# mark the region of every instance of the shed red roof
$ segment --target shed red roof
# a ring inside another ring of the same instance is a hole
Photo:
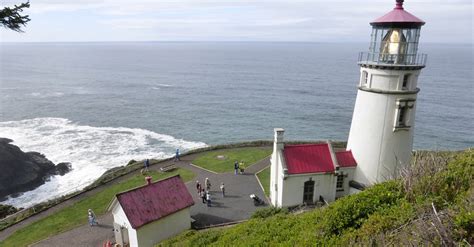
[[[404,10],[403,5],[403,0],[397,0],[396,6],[393,10],[371,22],[370,24],[374,26],[390,26],[409,27],[413,26],[417,27],[421,26],[425,24],[425,22],[408,12]]]
[[[180,177],[181,176],[178,175],[128,191],[117,194],[116,196],[130,223],[133,228],[136,229],[146,224],[164,217],[178,211],[194,205],[194,201]]]
[[[334,172],[335,170],[334,164],[332,160],[329,146],[326,142],[322,144],[316,144],[294,145],[285,145],[283,152],[284,154],[289,175],[290,174],[318,173],[329,172]]]
[[[336,152],[336,156],[338,163],[340,167],[356,167],[357,165],[357,164],[352,154],[351,150],[347,150],[349,151],[340,151]]]

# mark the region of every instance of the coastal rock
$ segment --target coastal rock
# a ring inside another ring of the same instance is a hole
[[[34,189],[42,184],[53,175],[63,175],[72,169],[69,163],[61,163],[57,166],[52,162],[47,159],[44,155],[37,152],[24,152],[17,146],[10,144],[12,140],[5,138],[0,138],[0,170],[2,171],[0,174],[0,201],[4,199],[8,195],[13,195]]]

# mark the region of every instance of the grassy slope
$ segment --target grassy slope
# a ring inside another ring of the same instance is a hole
[[[269,166],[257,174],[257,176],[264,189],[266,195],[269,196],[270,192],[269,190],[270,184],[270,166]]]
[[[234,170],[234,161],[243,161],[245,167],[249,166],[266,157],[270,155],[273,149],[269,148],[257,148],[253,147],[251,148],[246,148],[226,150],[219,150],[206,153],[200,156],[193,161],[193,164],[218,173],[231,172]],[[222,159],[217,159],[218,155],[222,155],[226,158]]]
[[[470,150],[452,159],[453,153],[438,153],[437,157],[426,155],[424,159],[417,159],[417,162],[402,179],[382,183],[374,186],[358,194],[347,196],[338,200],[327,207],[296,215],[281,213],[265,218],[253,219],[230,228],[201,231],[188,231],[161,244],[165,246],[260,246],[264,245],[307,246],[321,245],[325,246],[376,245],[444,245],[457,245],[474,241],[474,187],[474,151]],[[437,208],[438,216],[432,208],[432,203]]]
[[[95,195],[84,199],[70,206],[65,208],[54,214],[40,220],[19,230],[13,234],[4,241],[0,243],[1,246],[25,246],[61,232],[63,232],[73,228],[79,225],[87,223],[87,209],[92,208],[96,214],[100,215],[106,212],[107,207],[115,195],[116,193],[130,189],[139,186],[144,185],[144,177],[141,175],[137,175],[127,180],[107,188],[99,192]],[[189,170],[181,169],[177,169],[171,172],[167,173],[150,172],[150,174],[153,178],[154,181],[179,174],[184,181],[189,181],[196,175]]]

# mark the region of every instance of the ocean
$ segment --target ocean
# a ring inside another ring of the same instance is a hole
[[[111,43],[0,43],[0,137],[11,138],[23,151],[39,151],[54,163],[71,162],[73,170],[64,176],[56,176],[39,188],[3,202],[23,207],[86,187],[109,168],[125,165],[130,159],[163,158],[172,156],[177,147],[183,152],[208,145],[260,139],[272,140],[274,127],[285,127],[285,140],[314,140],[318,139],[347,140],[360,72],[356,62],[359,51],[368,51],[368,43],[275,43],[253,42],[115,42]],[[422,44],[419,52],[428,54],[427,67],[422,71],[418,84],[421,90],[418,96],[414,145],[414,149],[463,149],[474,146],[473,53],[472,45],[448,44]]]

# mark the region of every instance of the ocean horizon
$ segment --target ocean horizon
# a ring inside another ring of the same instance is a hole
[[[285,128],[285,140],[347,140],[359,79],[358,52],[368,50],[368,43],[272,42],[151,42],[104,42],[0,43],[0,137],[9,138],[24,151],[39,151],[54,163],[71,162],[73,170],[64,176],[56,176],[39,188],[3,202],[22,207],[59,196],[85,187],[110,168],[125,165],[130,159],[161,158],[171,157],[177,147],[183,152],[208,145],[254,140],[272,140],[274,127]],[[414,149],[457,150],[472,147],[474,129],[473,98],[472,44],[426,44],[422,42],[420,53],[428,53],[428,62],[418,81],[419,92],[415,124]]]

